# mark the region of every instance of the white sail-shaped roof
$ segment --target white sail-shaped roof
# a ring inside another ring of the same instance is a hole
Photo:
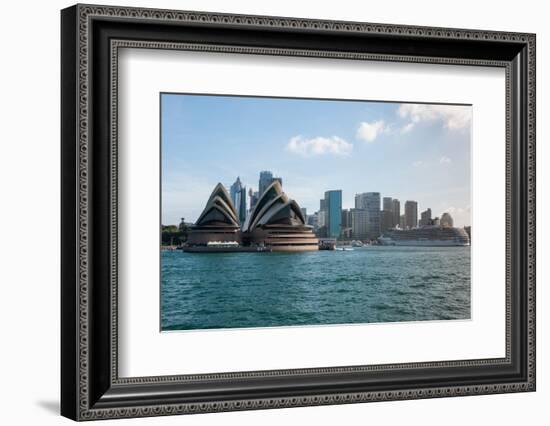
[[[264,192],[258,201],[255,207],[243,225],[243,231],[250,232],[256,227],[275,223],[293,225],[305,225],[305,220],[303,213],[298,205],[294,200],[290,200],[282,190],[280,183],[275,180]]]
[[[219,182],[214,189],[203,211],[194,225],[201,226],[218,222],[234,226],[239,227],[240,225],[236,210],[228,193],[224,186]]]

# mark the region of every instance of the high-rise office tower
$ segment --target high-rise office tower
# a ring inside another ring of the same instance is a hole
[[[422,212],[421,213],[421,218],[419,224],[421,226],[427,226],[432,224],[432,212],[430,208],[428,208],[428,209]]]
[[[243,186],[240,180],[240,177],[237,177],[237,180],[231,185],[230,190],[230,196],[237,212],[238,217],[241,224],[245,222],[247,212],[246,209],[246,187]]]
[[[392,200],[393,208],[392,207],[393,215],[393,225],[396,226],[400,226],[400,215],[401,217],[400,208],[400,202],[397,198]]]
[[[393,206],[394,208],[393,199],[390,197],[384,197],[382,205],[383,207],[381,213],[380,212],[381,218],[381,233],[385,230],[393,228],[395,226],[394,219]]]
[[[282,188],[283,181],[281,177],[273,177],[273,173],[270,171],[260,171],[258,195],[260,198],[261,196],[266,189],[275,181],[279,181],[280,182]]]
[[[273,175],[271,171],[261,171],[260,173],[258,191],[259,196],[261,197],[261,196],[267,187],[271,184],[273,179]]]
[[[352,231],[351,235],[353,239],[362,240],[368,239],[368,232],[367,234],[368,226],[368,215],[367,210],[363,209],[352,208],[350,211],[352,226]]]
[[[380,216],[380,192],[366,192],[368,193],[356,194],[355,199],[355,209],[363,209],[367,211],[368,221],[368,226],[367,233],[369,239],[374,239],[380,236],[381,223]]]
[[[411,201],[409,200],[405,202],[405,227],[409,229],[416,228],[418,224],[418,203],[415,201]]]
[[[326,219],[327,233],[327,237],[332,238],[336,238],[340,237],[341,231],[342,209],[342,190],[331,190],[325,192],[325,203]]]

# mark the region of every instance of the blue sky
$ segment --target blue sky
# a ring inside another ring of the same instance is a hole
[[[339,189],[343,190],[343,208],[353,207],[355,193],[378,191],[382,197],[400,198],[402,211],[406,200],[419,201],[419,212],[430,207],[434,216],[449,211],[455,220],[455,226],[470,225],[470,155],[472,106],[391,103],[383,102],[293,99],[171,94],[161,94],[162,190],[162,224],[177,224],[182,216],[188,222],[193,222],[201,212],[214,186],[219,182],[229,187],[238,176],[246,186],[257,190],[260,170],[271,170],[275,176],[283,177],[283,190],[311,213],[319,209],[319,200],[326,190]]]

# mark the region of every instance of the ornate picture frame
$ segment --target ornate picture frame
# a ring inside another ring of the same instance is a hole
[[[270,17],[88,5],[77,5],[61,11],[62,98],[62,180],[61,385],[61,415],[77,420],[150,416],[441,397],[529,391],[535,391],[535,34]],[[117,294],[118,224],[117,123],[118,51],[125,47],[150,49],[185,50],[281,56],[498,67],[506,70],[506,356],[502,358],[394,364],[359,365],[316,368],[144,377],[119,377]]]

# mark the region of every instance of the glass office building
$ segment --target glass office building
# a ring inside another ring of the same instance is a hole
[[[327,233],[327,237],[332,238],[339,238],[341,233],[342,207],[342,191],[340,190],[325,191],[325,204]]]

